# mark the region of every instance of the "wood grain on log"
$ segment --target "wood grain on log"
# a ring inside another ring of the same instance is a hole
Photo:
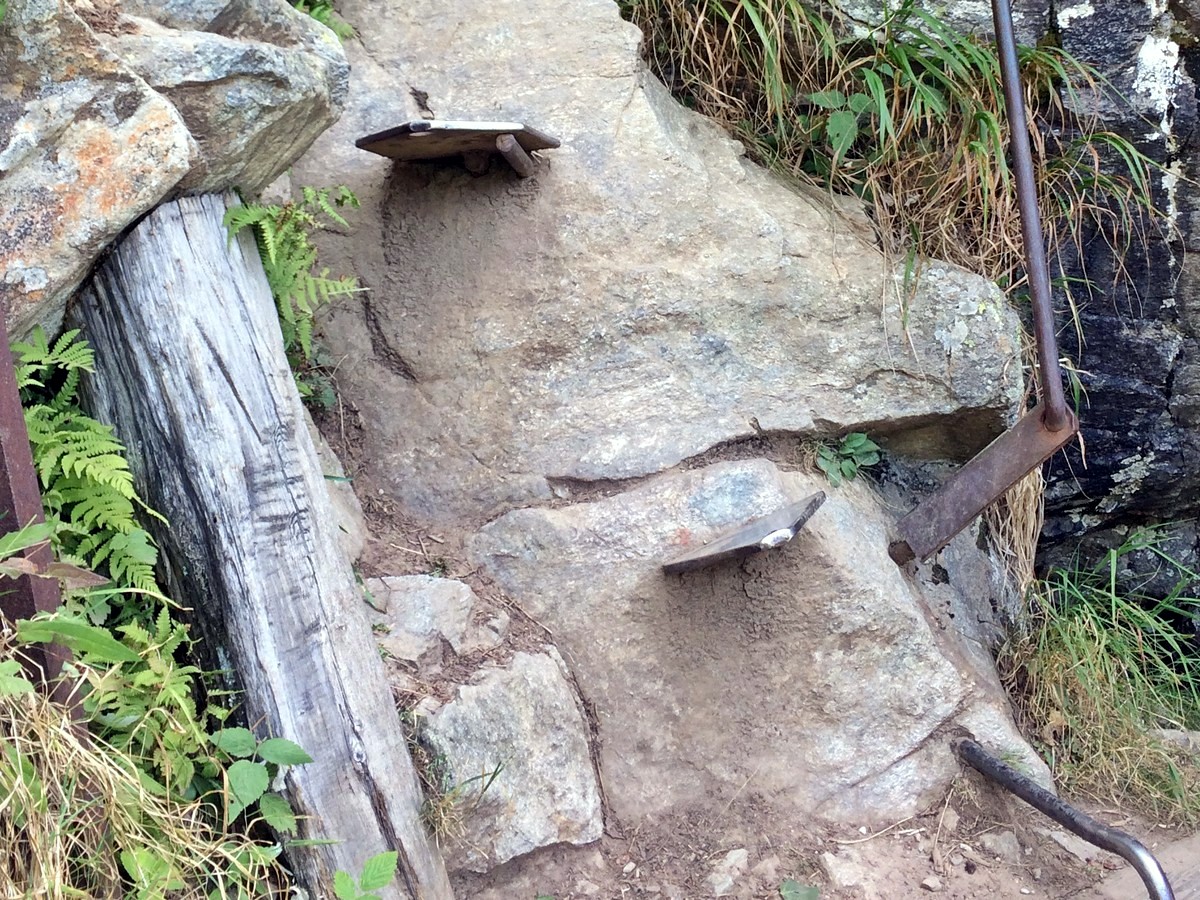
[[[285,356],[273,302],[253,242],[246,232],[230,246],[222,222],[226,200],[212,195],[167,203],[142,221],[101,265],[80,300],[76,314],[96,352],[97,370],[87,389],[95,415],[113,425],[127,445],[142,495],[171,522],[161,536],[171,592],[192,609],[204,637],[226,654],[240,685],[247,717],[260,732],[296,741],[315,761],[287,771],[287,795],[302,820],[300,837],[338,842],[290,852],[300,880],[313,897],[332,897],[332,875],[338,868],[357,876],[365,859],[388,848],[400,852],[400,874],[386,897],[452,898],[442,859],[420,823],[420,789],[350,565],[339,553],[334,515]]]

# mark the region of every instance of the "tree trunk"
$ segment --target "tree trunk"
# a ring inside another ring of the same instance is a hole
[[[357,876],[365,859],[387,849],[399,850],[401,871],[385,897],[452,898],[442,860],[420,823],[420,789],[350,564],[339,552],[337,529],[323,477],[285,357],[272,297],[248,231],[230,246],[221,220],[227,203],[217,194],[167,203],[141,222],[99,267],[75,311],[96,351],[97,371],[86,388],[96,417],[116,425],[146,501],[165,515],[171,526],[160,534],[170,592],[193,610],[203,636],[236,674],[248,719],[262,736],[282,736],[304,746],[315,762],[288,770],[285,792],[302,821],[300,838],[338,842],[289,852],[299,879],[313,898],[332,897],[332,874],[339,869]]]

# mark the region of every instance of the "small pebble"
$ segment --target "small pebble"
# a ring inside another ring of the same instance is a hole
[[[1035,892],[1032,889],[1023,887],[1020,889],[1020,893],[1024,895],[1031,895]]]
[[[921,883],[921,888],[931,892],[940,892],[943,888],[942,880],[936,876],[932,875],[925,878]]]
[[[630,861],[624,866],[623,871],[624,875],[628,875],[635,870],[636,866],[634,862]]]

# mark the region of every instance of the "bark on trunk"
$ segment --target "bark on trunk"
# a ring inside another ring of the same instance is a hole
[[[313,897],[333,897],[332,876],[338,868],[357,876],[364,860],[385,849],[400,851],[400,874],[386,897],[452,898],[442,860],[420,823],[421,792],[350,565],[338,550],[337,530],[323,477],[284,354],[273,302],[253,242],[246,233],[230,246],[222,222],[226,200],[210,195],[167,203],[141,222],[106,259],[81,297],[76,314],[96,351],[97,371],[87,386],[95,415],[113,425],[127,445],[143,496],[171,522],[161,536],[171,592],[193,609],[202,632],[237,674],[248,718],[261,736],[284,736],[305,748],[315,761],[287,772],[287,796],[302,819],[301,838],[337,841],[289,853],[299,878]]]

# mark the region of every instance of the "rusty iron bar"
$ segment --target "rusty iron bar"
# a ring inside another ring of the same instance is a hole
[[[1078,425],[1074,415],[1067,409],[1068,425],[1058,432],[1051,432],[1044,422],[1043,407],[1038,405],[960,469],[937,491],[901,520],[897,527],[902,539],[889,544],[889,555],[901,566],[916,557],[926,559],[942,547],[988,506],[1000,498],[1013,484],[1060,449],[1076,432]]]
[[[0,303],[0,534],[11,533],[26,525],[43,521],[42,503],[16,380],[9,342],[5,310]],[[16,579],[0,578],[0,613],[10,623],[33,616],[37,612],[55,610],[61,602],[57,579],[25,575]],[[46,683],[56,678],[69,652],[57,644],[22,651],[23,663],[31,675]],[[50,547],[44,544],[25,552],[25,556],[42,568],[53,561]]]
[[[1027,275],[1032,303],[1044,422],[1049,432],[1058,432],[1069,426],[1070,418],[1064,394],[1055,329],[1049,275],[1039,211],[1027,122],[1011,9],[1010,0],[992,0],[992,9],[1010,136],[1012,159],[1020,213]]]
[[[1033,302],[1034,328],[1040,373],[1041,397],[1037,406],[958,471],[937,493],[927,499],[897,523],[898,539],[889,543],[889,555],[901,566],[916,558],[929,559],[1018,481],[1063,446],[1078,432],[1078,420],[1066,405],[1059,363],[1048,272],[1034,181],[1032,158],[1009,0],[991,0],[1010,134],[1013,167],[1021,216],[1027,275]]]

